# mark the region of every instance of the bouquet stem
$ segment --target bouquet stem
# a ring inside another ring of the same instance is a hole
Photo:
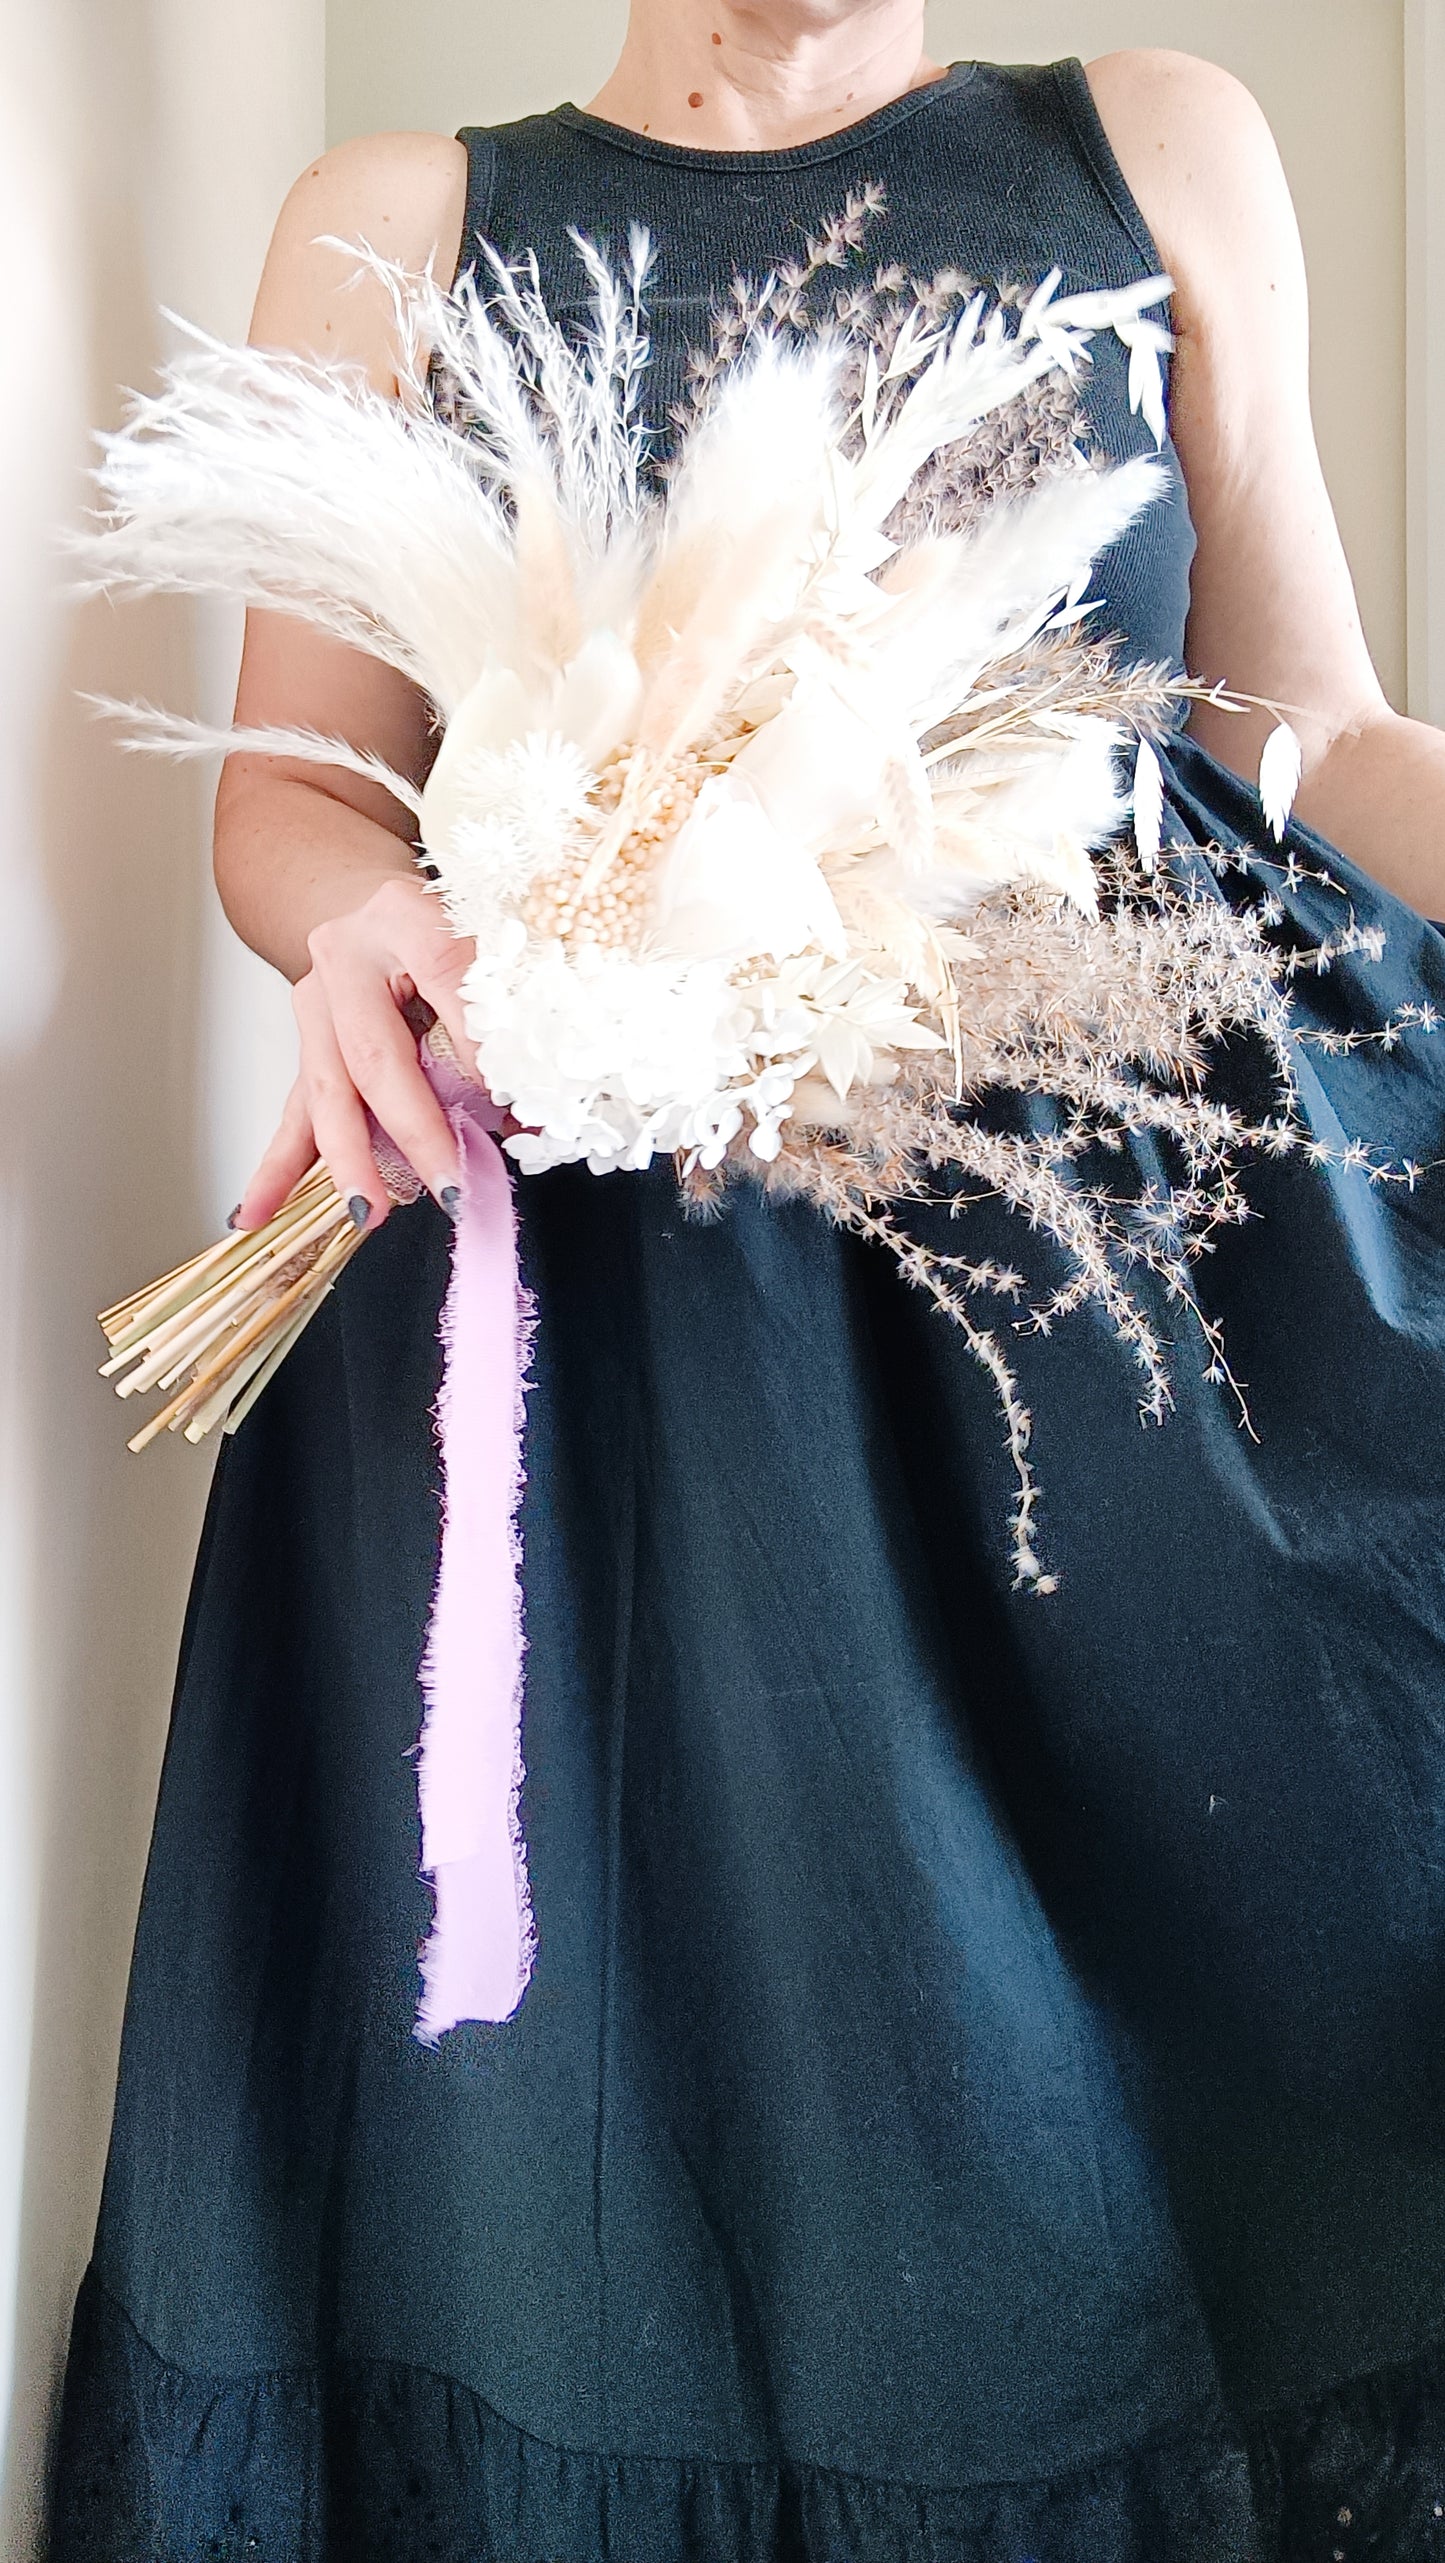
[[[99,1320],[111,1349],[100,1375],[113,1378],[122,1398],[156,1388],[174,1392],[128,1443],[132,1452],[141,1450],[166,1429],[197,1443],[218,1426],[234,1432],[363,1240],[328,1175],[318,1163],[264,1226],[217,1242],[192,1259],[102,1313]]]

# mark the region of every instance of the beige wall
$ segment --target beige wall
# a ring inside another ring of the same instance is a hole
[[[1395,0],[931,0],[929,41],[939,58],[1046,59],[1144,44],[1170,45],[1207,55],[1232,69],[1256,91],[1275,125],[1299,205],[1315,296],[1317,413],[1321,444],[1378,665],[1392,700],[1405,701],[1404,86],[1402,12]],[[328,0],[328,131],[333,139],[390,126],[452,130],[462,122],[499,120],[592,94],[610,64],[626,14],[624,0],[534,0],[523,10],[504,0]]]
[[[69,611],[57,590],[50,529],[77,502],[87,426],[116,417],[119,384],[145,380],[158,349],[162,298],[224,331],[242,333],[276,201],[323,130],[323,21],[319,0],[0,0],[0,225],[7,245],[7,348],[24,362],[0,409],[0,1049],[0,1983],[0,2557],[22,2563],[35,2554],[45,2442],[73,2291],[90,2242],[111,2101],[121,2002],[186,1584],[206,1482],[205,1462],[180,1446],[129,1459],[122,1411],[97,1380],[96,1307],[213,1233],[284,1078],[289,1048],[284,992],[226,940],[207,880],[207,776],[123,758],[75,699],[75,687],[148,694],[181,707],[224,699],[236,633],[175,606]]]

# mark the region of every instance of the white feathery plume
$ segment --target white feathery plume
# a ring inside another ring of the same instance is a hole
[[[1168,482],[1159,463],[1144,457],[1110,470],[1083,469],[1051,475],[1026,497],[990,508],[976,532],[939,538],[903,558],[896,604],[883,619],[878,635],[880,662],[920,731],[945,717],[990,660],[1012,653],[1041,630],[1057,605],[1087,578],[1095,560],[1161,495]],[[891,588],[887,570],[878,584]]]
[[[246,753],[282,757],[347,771],[380,786],[419,819],[424,799],[414,783],[373,753],[308,727],[215,725],[169,712],[149,704],[87,693],[80,697],[103,717],[125,720],[131,733],[119,742],[124,752],[158,751],[179,759]]]
[[[1060,364],[1060,353],[1021,328],[1010,334],[1000,308],[981,321],[983,298],[979,296],[928,355],[921,371],[865,438],[863,451],[843,477],[843,513],[860,527],[882,528],[917,475],[940,449],[961,439],[983,418],[1008,404]],[[882,380],[907,376],[918,348],[905,331]]]
[[[654,566],[639,606],[637,652],[648,679],[639,735],[661,755],[672,755],[696,737],[764,639],[792,625],[825,536],[838,429],[839,351],[825,345],[799,352],[767,336],[723,383],[713,404],[687,439],[671,486]]]
[[[413,414],[427,411],[433,369],[445,380],[452,405],[474,438],[477,464],[503,490],[552,471],[560,510],[581,540],[600,552],[620,516],[636,508],[645,438],[637,412],[637,390],[648,352],[642,298],[652,257],[647,234],[634,226],[628,278],[620,281],[588,242],[572,235],[593,288],[590,325],[568,338],[546,309],[535,259],[509,265],[489,244],[482,244],[489,294],[471,267],[444,293],[430,272],[418,278],[363,245],[360,268],[378,281],[390,299],[403,360],[402,399]],[[351,244],[333,239],[327,244],[356,256]]]
[[[79,540],[92,587],[224,594],[294,613],[390,664],[422,688],[445,715],[467,690],[517,612],[517,580],[505,511],[477,474],[469,443],[430,414],[412,417],[371,389],[360,374],[254,348],[231,347],[192,330],[192,347],[167,368],[160,394],[138,400],[125,429],[101,440],[103,458],[96,479],[110,519]]]
[[[989,885],[1027,879],[1051,883],[1087,914],[1096,911],[1097,893],[1091,854],[1111,841],[1129,807],[1120,780],[1121,731],[1096,720],[1060,738],[1026,736],[977,750],[960,764],[937,771],[936,848],[933,872],[913,892],[934,914],[962,914]]]
[[[644,299],[654,260],[653,244],[645,227],[635,223],[629,228],[629,259],[625,278],[619,278],[587,237],[573,227],[568,232],[593,288],[592,323],[586,339],[594,397],[602,412],[598,423],[613,452],[611,483],[620,496],[619,515],[638,514],[643,504],[641,477],[649,440],[640,412],[641,392],[650,350]]]

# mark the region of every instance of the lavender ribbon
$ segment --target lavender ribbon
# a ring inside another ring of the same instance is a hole
[[[422,1988],[414,2034],[428,2044],[465,2020],[504,2022],[517,2010],[532,1970],[537,1945],[519,1803],[524,1773],[521,1738],[524,1638],[519,1527],[525,1381],[535,1310],[520,1281],[511,1175],[493,1134],[503,1115],[455,1064],[424,1044],[421,1060],[456,1135],[462,1171],[462,1210],[454,1232],[451,1277],[441,1321],[444,1374],[435,1412],[441,1453],[443,1515],[439,1565],[421,1674],[425,1710],[418,1751],[423,1874],[433,1882],[433,1925],[421,1956]]]

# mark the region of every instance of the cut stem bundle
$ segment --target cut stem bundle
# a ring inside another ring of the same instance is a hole
[[[324,1168],[317,1164],[264,1226],[216,1242],[194,1258],[102,1313],[99,1321],[112,1351],[100,1374],[114,1379],[122,1398],[157,1387],[174,1392],[128,1444],[137,1453],[167,1429],[196,1444],[217,1427],[236,1430],[363,1240]]]

